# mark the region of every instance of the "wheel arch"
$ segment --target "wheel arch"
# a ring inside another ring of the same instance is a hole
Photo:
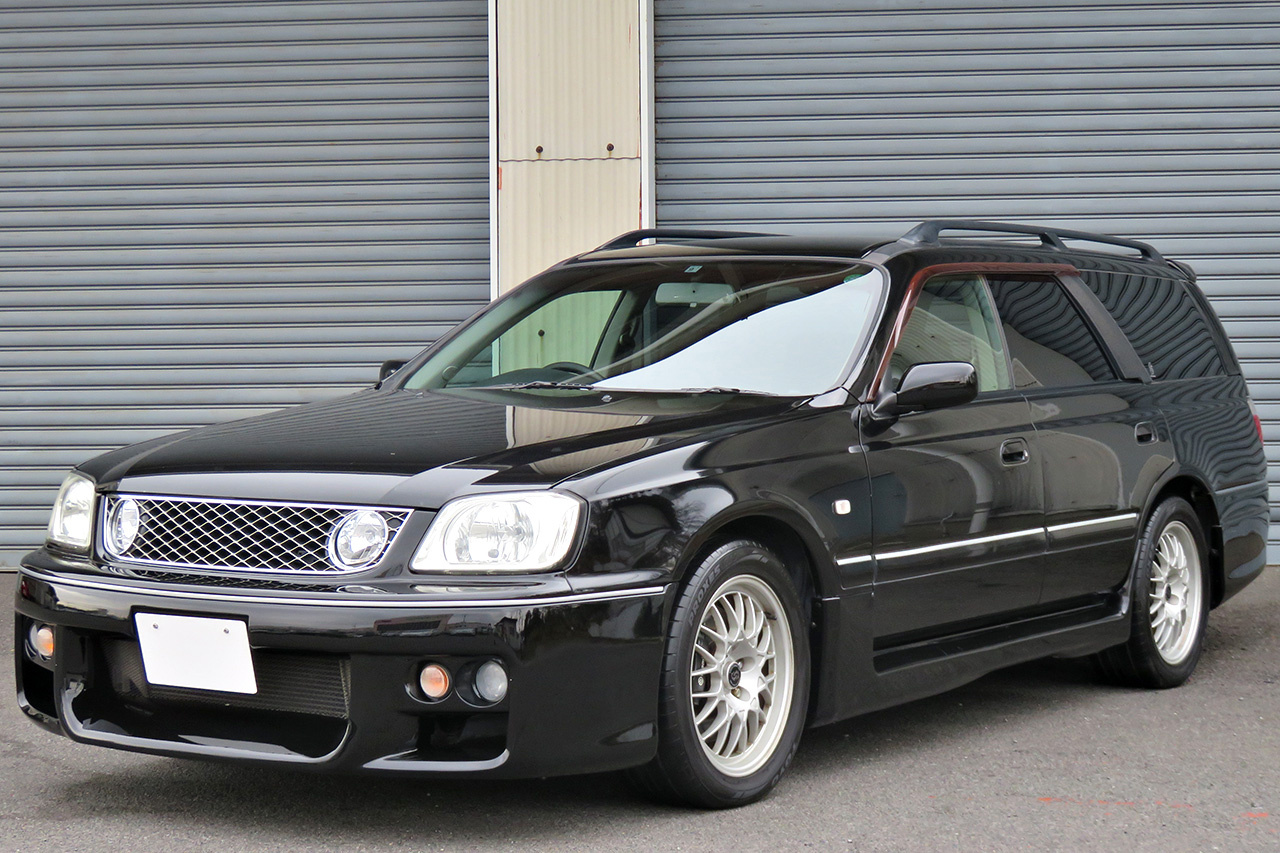
[[[810,719],[825,713],[824,691],[820,689],[835,650],[827,647],[826,639],[832,635],[827,620],[838,618],[838,610],[821,606],[821,599],[840,596],[840,585],[829,550],[817,530],[798,513],[784,506],[761,503],[740,506],[734,512],[722,514],[708,521],[689,542],[678,564],[672,588],[681,588],[693,567],[704,557],[721,544],[736,539],[753,539],[776,553],[791,576],[801,599],[809,607],[810,696],[808,706]]]
[[[677,564],[673,580],[679,585],[683,583],[692,567],[703,557],[720,544],[734,538],[752,539],[773,550],[781,557],[797,584],[797,591],[819,598],[839,596],[839,584],[828,548],[815,528],[797,512],[784,506],[764,503],[740,505],[707,521],[689,540]]]
[[[1201,524],[1208,548],[1210,591],[1209,603],[1211,608],[1216,607],[1223,599],[1225,588],[1225,564],[1222,531],[1218,509],[1211,490],[1202,477],[1190,471],[1182,470],[1174,473],[1154,490],[1141,515],[1138,530],[1143,530],[1160,503],[1171,497],[1179,497],[1187,501],[1193,508]]]

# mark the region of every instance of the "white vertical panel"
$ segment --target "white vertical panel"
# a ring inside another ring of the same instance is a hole
[[[498,0],[499,159],[504,160],[635,158],[639,156],[638,96],[640,87],[639,20],[637,0]]]
[[[640,162],[632,159],[525,162],[507,162],[502,165],[502,189],[499,194],[499,251],[502,279],[509,288],[568,256],[593,248],[620,233],[640,227]]]
[[[497,0],[498,65],[498,150],[500,182],[498,197],[498,243],[500,289],[509,289],[554,262],[593,247],[621,231],[639,227],[641,216],[640,0]]]
[[[640,0],[640,126],[641,190],[641,228],[653,228],[656,220],[656,147],[655,97],[656,63],[654,33],[654,0]]]

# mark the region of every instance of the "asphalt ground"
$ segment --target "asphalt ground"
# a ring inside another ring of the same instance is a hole
[[[769,799],[729,812],[699,812],[655,805],[633,797],[616,774],[512,782],[451,782],[326,776],[152,757],[74,744],[31,725],[14,706],[11,667],[0,668],[0,851],[214,851],[519,850],[552,851],[978,851],[1280,851],[1280,570],[1273,568],[1242,594],[1212,614],[1205,652],[1193,680],[1175,691],[1147,692],[1100,686],[1081,662],[1051,660],[1009,669],[943,695],[807,732],[791,771]],[[4,654],[12,656],[12,614],[4,607],[0,627]],[[0,575],[0,594],[12,598],[13,575]]]

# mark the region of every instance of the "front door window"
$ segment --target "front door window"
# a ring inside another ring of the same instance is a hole
[[[972,274],[936,276],[924,285],[891,358],[886,385],[892,390],[909,367],[921,363],[944,362],[967,362],[975,367],[980,393],[1011,388],[1010,372],[990,295],[983,279]]]

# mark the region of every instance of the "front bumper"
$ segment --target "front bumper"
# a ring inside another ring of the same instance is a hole
[[[336,771],[406,772],[511,778],[609,770],[646,763],[655,753],[658,680],[662,654],[664,586],[552,595],[455,601],[307,596],[140,584],[100,576],[26,567],[18,580],[15,650],[19,706],[39,724],[78,741],[150,753],[297,765]],[[245,619],[259,682],[259,695],[245,696],[149,686],[143,676],[133,618],[138,611]],[[430,702],[412,687],[423,662],[440,662],[457,674],[488,658],[501,660],[511,678],[505,699],[488,707],[456,690],[438,702]],[[43,661],[29,648],[28,633],[33,622],[54,626],[57,647],[52,660]]]

